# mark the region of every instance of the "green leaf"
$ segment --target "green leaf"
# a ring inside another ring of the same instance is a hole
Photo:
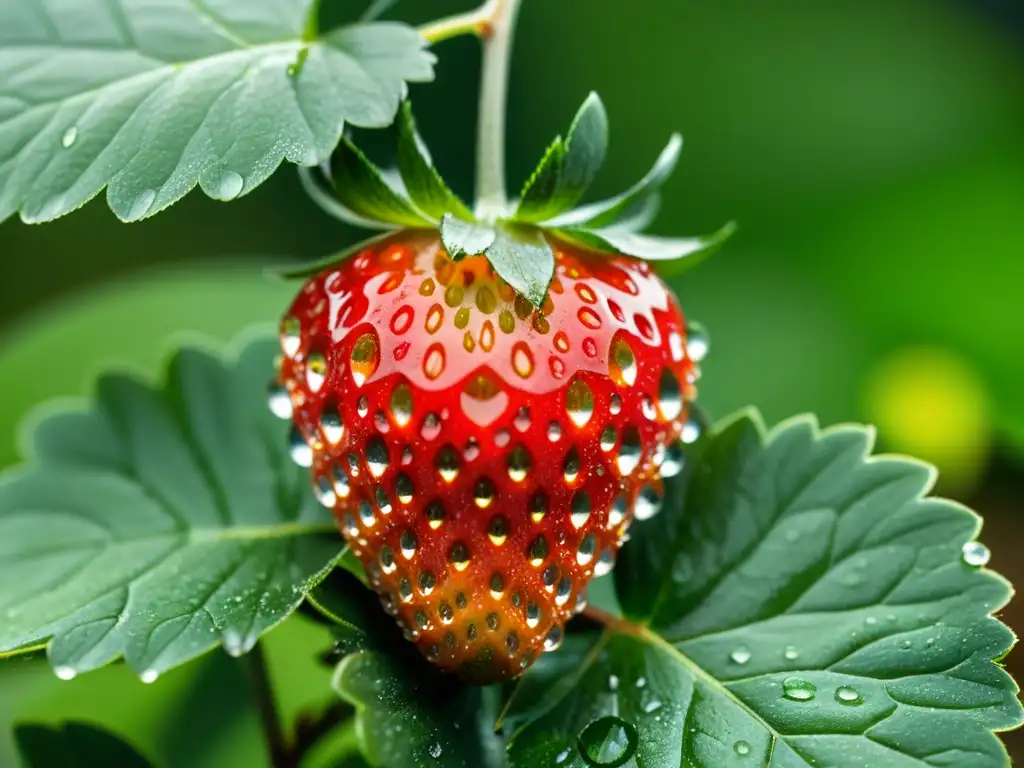
[[[286,279],[304,279],[315,275],[329,268],[342,262],[357,253],[384,241],[393,236],[393,232],[386,232],[356,243],[339,252],[310,263],[292,267],[279,268],[272,271],[276,276]]]
[[[365,22],[377,19],[397,4],[398,0],[374,0],[361,17],[361,21]]]
[[[558,230],[557,234],[600,252],[626,255],[650,261],[659,262],[659,272],[666,276],[680,274],[698,265],[715,253],[736,230],[735,223],[730,222],[712,235],[693,238],[666,238],[640,234],[616,229],[592,230],[578,229]]]
[[[331,183],[322,170],[300,167],[298,171],[301,185],[309,197],[326,213],[352,227],[372,230],[393,231],[398,227],[394,224],[361,216],[342,204],[336,197],[333,189],[329,189],[325,186]]]
[[[583,206],[548,221],[547,226],[554,228],[574,228],[601,229],[614,226],[621,220],[630,218],[645,205],[647,200],[659,194],[661,188],[675,170],[683,145],[682,136],[674,134],[653,167],[645,177],[633,187],[624,193],[611,199]]]
[[[417,210],[411,203],[388,184],[381,172],[365,155],[362,151],[347,139],[343,138],[331,161],[331,172],[336,196],[343,206],[365,219],[401,226],[418,228],[430,226],[433,222]]]
[[[466,221],[473,221],[473,215],[459,198],[448,187],[432,163],[429,152],[418,133],[410,102],[406,101],[399,113],[397,160],[400,173],[411,200],[419,209],[439,222],[448,212]]]
[[[872,431],[849,425],[821,432],[811,417],[790,420],[766,435],[755,413],[741,415],[690,449],[687,470],[668,482],[663,514],[634,526],[614,574],[627,620],[610,619],[605,633],[570,638],[562,652],[543,657],[514,694],[506,720],[512,767],[555,764],[582,768],[588,765],[699,766],[945,765],[1004,766],[1008,758],[992,731],[1016,726],[1023,718],[1015,684],[998,663],[1015,639],[1009,629],[991,616],[1009,600],[1009,584],[991,572],[969,565],[981,551],[972,542],[980,527],[977,515],[950,501],[925,497],[935,476],[932,468],[905,458],[871,456]]]
[[[440,233],[442,241],[449,255],[453,260],[458,261],[467,256],[482,254],[495,243],[497,233],[494,227],[484,224],[471,223],[461,220],[450,214],[445,214],[441,220]]]
[[[15,725],[15,739],[26,768],[52,768],[59,766],[70,768],[94,766],[116,766],[120,768],[148,768],[153,764],[132,746],[113,734],[99,727],[83,723],[70,722],[55,726],[32,724]]]
[[[27,222],[47,221],[77,209],[106,187],[109,206],[123,220],[137,220],[164,210],[198,185],[213,198],[228,201],[248,192],[268,178],[284,159],[308,167],[325,161],[336,145],[346,122],[365,127],[388,126],[407,90],[407,82],[431,80],[433,59],[417,30],[397,23],[362,24],[334,30],[316,39],[303,39],[317,4],[314,0],[249,0],[243,4],[194,0],[78,0],[72,13],[41,0],[21,0],[0,4],[0,221],[19,210]]]
[[[604,163],[608,142],[608,119],[604,106],[596,93],[591,93],[577,114],[564,141],[560,138],[549,148],[537,169],[525,185],[516,215],[517,220],[531,222],[542,222],[566,211],[576,204],[593,182]]]
[[[221,644],[231,654],[245,653],[263,634],[286,618],[338,559],[342,547],[330,514],[312,499],[307,473],[290,463],[284,425],[274,419],[266,407],[266,387],[278,347],[274,341],[261,338],[226,360],[194,347],[183,348],[172,357],[164,380],[158,387],[119,373],[101,377],[90,410],[49,410],[30,432],[27,463],[0,478],[0,652],[47,639],[50,660],[63,678],[101,666],[121,656],[146,681]]]
[[[554,276],[555,264],[554,251],[542,233],[536,229],[507,223],[496,228],[496,237],[492,245],[486,249],[485,254],[499,276],[525,297],[536,307],[540,308],[547,297],[548,288]]]

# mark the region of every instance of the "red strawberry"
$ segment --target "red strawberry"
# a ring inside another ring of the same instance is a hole
[[[315,487],[321,502],[334,510],[346,540],[362,561],[384,605],[432,662],[479,683],[513,677],[560,643],[564,624],[584,603],[584,590],[592,577],[610,570],[632,520],[654,514],[660,499],[659,466],[667,474],[679,464],[678,445],[699,370],[687,353],[685,320],[673,295],[643,261],[588,253],[556,242],[557,272],[541,312],[497,277],[483,256],[451,261],[436,235],[405,232],[311,278],[282,323],[282,380],[290,392],[299,450],[311,455]]]

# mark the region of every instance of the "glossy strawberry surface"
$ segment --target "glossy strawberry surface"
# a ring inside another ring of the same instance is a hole
[[[367,250],[307,281],[283,322],[280,406],[294,418],[294,456],[311,467],[319,501],[333,509],[346,541],[362,562],[384,605],[430,661],[479,683],[509,678],[525,670],[542,652],[559,646],[565,622],[582,606],[590,578],[609,571],[633,521],[656,513],[661,499],[661,476],[677,471],[698,369],[688,350],[685,320],[673,295],[645,262],[593,254],[556,243],[557,273],[540,312],[497,277],[483,256],[452,262],[436,236],[406,233]]]

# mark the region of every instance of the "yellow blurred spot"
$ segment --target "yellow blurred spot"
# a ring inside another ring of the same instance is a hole
[[[983,382],[968,362],[951,350],[934,347],[914,347],[901,350],[880,363],[869,376],[865,389],[865,410],[870,420],[878,426],[881,443],[886,449],[911,455],[935,465],[940,471],[939,487],[943,493],[951,495],[966,494],[975,487],[985,468],[991,446],[991,427],[988,395]]]

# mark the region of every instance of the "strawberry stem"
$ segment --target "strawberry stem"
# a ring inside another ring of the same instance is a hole
[[[483,65],[477,147],[477,193],[476,216],[482,221],[491,222],[507,214],[508,201],[505,174],[505,151],[508,84],[513,34],[521,0],[488,0],[475,11],[450,17],[420,27],[420,33],[431,44],[468,34],[476,35],[483,40]]]
[[[521,0],[495,0],[495,12],[490,24],[489,34],[483,38],[483,69],[481,87],[477,147],[477,193],[476,216],[483,221],[492,221],[506,214],[508,204],[505,171],[505,156],[507,99],[513,34]]]

